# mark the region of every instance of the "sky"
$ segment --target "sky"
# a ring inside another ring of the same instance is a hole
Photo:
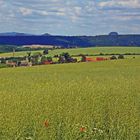
[[[40,34],[47,33],[55,35],[96,35],[107,34],[110,32],[117,32],[120,34],[140,34],[140,0],[0,0],[0,32],[18,32],[36,34]]]

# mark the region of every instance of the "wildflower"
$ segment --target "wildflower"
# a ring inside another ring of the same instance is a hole
[[[98,129],[97,128],[93,128],[93,131],[97,131]]]
[[[97,133],[102,134],[103,132],[103,130],[97,128],[93,128],[92,130],[94,134]]]
[[[96,128],[94,128],[92,129],[93,133],[97,133],[98,129]]]
[[[100,134],[103,134],[103,130],[100,129],[98,130]]]
[[[45,127],[48,127],[49,125],[48,119],[47,121],[46,119],[44,123]]]
[[[85,132],[86,130],[86,128],[84,127],[80,127],[80,132]]]

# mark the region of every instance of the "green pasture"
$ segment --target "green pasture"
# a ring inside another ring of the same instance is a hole
[[[139,140],[140,138],[140,62],[140,58],[136,58],[134,59],[130,58],[128,59],[111,61],[83,63],[50,65],[44,66],[9,68],[0,69],[0,140]],[[104,48],[87,48],[88,52],[100,52]],[[74,54],[78,50],[69,50]],[[130,51],[128,47],[124,52]],[[134,52],[140,50],[136,47]],[[80,49],[80,53],[85,51]],[[44,125],[46,121],[48,125]],[[63,49],[58,51],[64,51]]]
[[[12,56],[17,57],[27,56],[27,53],[30,51],[21,51],[19,52],[15,52],[13,56],[13,52],[4,53],[0,53],[0,57],[14,57]],[[39,50],[35,51],[31,51],[33,55],[34,54],[40,52],[41,52],[42,54],[43,50]]]
[[[89,48],[85,48],[69,49],[59,49],[51,51],[50,52],[51,55],[61,54],[63,52],[67,52],[71,54],[71,55],[84,54],[94,55],[102,53],[106,54],[110,54],[115,53],[115,54],[119,53],[117,54],[132,53],[140,53],[140,47],[93,47]]]
[[[56,49],[51,51],[50,49],[49,54],[49,56],[53,56],[58,54],[58,55],[64,52],[68,52],[69,53],[72,55],[85,54],[94,55],[102,53],[105,54],[110,54],[114,53],[117,54],[132,53],[140,53],[140,47],[92,47],[90,48],[85,48],[69,49]],[[27,56],[27,52],[25,51],[21,52],[15,52],[15,56],[14,54],[15,57],[23,56]],[[2,53],[1,52],[0,57],[12,57],[13,55],[13,53]],[[38,52],[42,52],[40,53],[44,52],[41,50],[39,51],[32,51],[32,54],[34,54]]]

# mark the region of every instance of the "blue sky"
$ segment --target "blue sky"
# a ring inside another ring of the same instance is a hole
[[[121,34],[125,34],[129,33],[130,34],[134,33],[139,34],[140,32],[140,0],[0,0],[0,32],[13,32],[11,31],[20,32],[30,33],[37,34],[48,33],[58,35],[94,35],[107,34],[112,31],[116,31]]]

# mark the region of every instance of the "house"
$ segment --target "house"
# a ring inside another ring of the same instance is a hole
[[[16,67],[17,63],[16,65],[16,62],[12,62],[6,61],[6,65],[10,67]]]
[[[101,57],[98,57],[94,58],[86,58],[86,62],[91,62],[102,61],[109,60],[107,58]]]
[[[41,63],[44,65],[52,64],[52,61],[46,61],[48,60],[44,61]]]
[[[22,62],[18,62],[18,66],[32,66],[32,63],[27,61],[20,61]]]
[[[86,58],[86,62],[96,62],[96,60],[92,58]]]
[[[96,61],[100,61],[109,60],[106,58],[102,57],[98,57],[97,56]]]

